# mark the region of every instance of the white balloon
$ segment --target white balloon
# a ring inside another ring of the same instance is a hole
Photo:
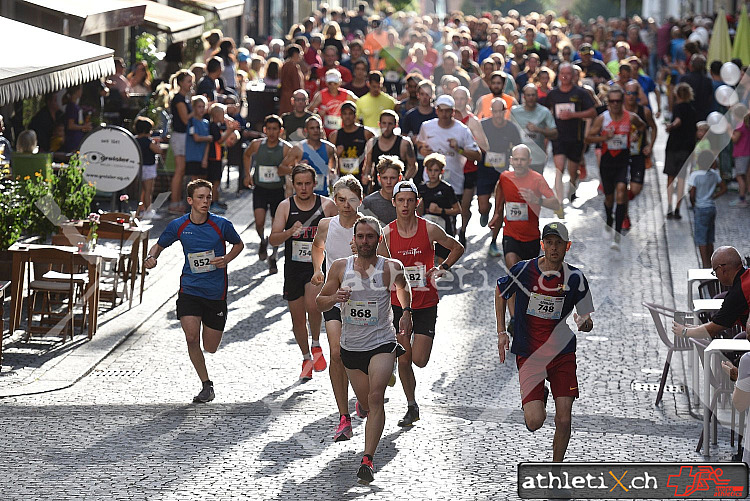
[[[720,72],[721,78],[726,84],[734,86],[739,82],[741,75],[741,70],[733,62],[727,62],[722,65]]]
[[[722,134],[727,132],[728,123],[724,115],[719,112],[714,111],[709,114],[706,121],[709,125],[712,132],[716,134]]]
[[[715,94],[716,99],[721,105],[726,107],[730,107],[739,102],[738,96],[735,90],[731,87],[727,85],[722,85],[716,89]]]

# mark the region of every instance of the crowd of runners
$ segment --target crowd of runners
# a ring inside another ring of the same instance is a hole
[[[641,191],[657,133],[655,118],[669,111],[671,100],[663,103],[650,75],[684,70],[685,55],[675,51],[654,60],[663,29],[641,18],[583,21],[567,13],[489,13],[479,18],[455,13],[442,19],[389,12],[366,20],[363,9],[354,17],[327,10],[297,26],[281,48],[286,56],[280,76],[282,114],[265,117],[262,136],[249,143],[242,156],[243,184],[252,188],[255,225],[260,241],[258,256],[276,274],[278,247],[283,245],[283,292],[292,320],[291,328],[302,356],[301,381],[328,369],[340,420],[330,425],[335,442],[352,438],[352,414],[366,420],[364,454],[357,476],[363,484],[373,481],[373,458],[385,423],[384,394],[399,379],[408,404],[398,426],[413,426],[420,418],[416,369],[428,366],[439,312],[438,281],[448,278],[467,248],[467,225],[475,209],[487,233],[489,257],[503,256],[507,274],[497,279],[495,306],[499,360],[504,363],[507,349],[514,353],[519,373],[525,424],[533,432],[545,422],[547,397],[551,390],[556,409],[553,460],[562,461],[570,438],[572,404],[578,396],[574,333],[567,323],[570,313],[579,332],[593,329],[593,301],[583,272],[563,261],[573,242],[563,221],[567,205],[575,201],[578,182],[588,176],[584,153],[594,148],[604,203],[604,226],[610,233],[612,252],[619,252],[622,234],[632,226],[627,207]],[[186,336],[190,356],[203,386],[194,401],[206,403],[215,397],[201,348],[201,323],[204,350],[215,353],[226,321],[227,267],[244,246],[231,222],[209,209],[216,194],[211,182],[197,178],[187,186],[189,213],[171,222],[148,255],[145,266],[153,268],[162,250],[179,239],[185,254],[177,312]],[[666,43],[702,26],[697,20],[674,22]],[[542,207],[558,218],[540,229]],[[319,340],[324,321],[329,350],[326,355]],[[357,397],[353,412],[349,405],[349,384]],[[183,97],[178,108],[193,113],[192,109]]]

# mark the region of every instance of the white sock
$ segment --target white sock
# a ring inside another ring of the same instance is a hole
[[[311,345],[313,347],[319,347],[321,346],[319,340],[312,340]]]
[[[312,360],[312,357],[310,353],[309,352],[305,354],[304,353],[303,358],[305,360]]]

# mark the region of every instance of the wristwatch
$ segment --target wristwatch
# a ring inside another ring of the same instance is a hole
[[[405,312],[410,312],[408,313],[413,314],[413,309],[410,307],[405,307],[407,308],[403,308],[404,313]]]
[[[441,265],[438,265],[438,269],[443,269],[441,270],[448,271],[451,267],[452,266],[448,266],[443,263],[439,264]]]

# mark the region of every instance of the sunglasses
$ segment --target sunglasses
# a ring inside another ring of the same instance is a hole
[[[628,91],[624,93],[627,95],[635,95],[639,94],[635,91]]]
[[[611,99],[607,102],[612,103],[621,103],[624,101],[621,99],[617,99],[613,100]]]

